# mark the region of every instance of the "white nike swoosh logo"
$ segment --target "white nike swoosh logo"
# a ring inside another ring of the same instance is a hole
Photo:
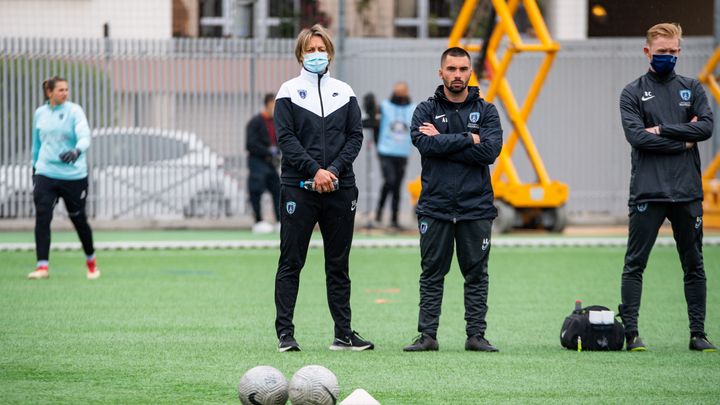
[[[641,97],[641,101],[643,101],[643,102],[653,98],[656,96],[652,95],[654,96],[644,97],[646,96]]]
[[[445,117],[446,114],[441,114],[443,115],[435,116],[435,119],[439,119],[440,118]]]

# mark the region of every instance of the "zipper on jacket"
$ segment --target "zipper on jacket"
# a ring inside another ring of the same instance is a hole
[[[458,193],[457,190],[459,186],[454,177],[453,180],[453,188],[452,186],[453,194],[453,198],[454,204],[453,209],[454,213],[453,222],[455,225],[457,220],[456,216],[460,214],[460,209],[457,196]],[[456,117],[460,120],[461,128],[464,124],[460,116],[459,112],[460,108],[456,106],[455,110],[456,112]]]
[[[318,91],[321,109],[321,131],[323,155],[323,168],[327,168],[326,155],[326,141],[325,136],[324,113],[324,109],[321,90],[321,85],[322,75],[318,75]]]

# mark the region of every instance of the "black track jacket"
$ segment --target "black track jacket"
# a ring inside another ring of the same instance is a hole
[[[629,205],[650,202],[684,202],[701,200],[703,196],[701,176],[701,164],[697,144],[690,149],[685,149],[685,142],[699,142],[711,138],[713,126],[713,118],[704,90],[698,80],[678,75],[674,71],[667,75],[661,76],[651,70],[647,73],[626,86],[622,92],[620,99],[620,108],[622,123],[626,138],[631,145],[632,172],[630,182]],[[660,134],[656,135],[644,129],[660,125]],[[690,122],[693,117],[697,117],[697,122]]]
[[[284,83],[277,93],[274,114],[274,119],[279,146],[282,153],[282,168],[281,181],[282,185],[299,186],[300,181],[312,178],[321,167],[330,171],[338,177],[341,188],[355,187],[355,177],[352,165],[360,150],[363,140],[361,112],[352,88],[345,83],[330,77],[328,73],[321,75],[302,69],[299,76]]]
[[[265,161],[269,161],[272,156],[270,148],[271,144],[267,127],[262,114],[256,114],[248,123],[246,129],[246,149],[249,153],[250,156],[256,157]]]
[[[457,104],[447,100],[444,93],[444,85],[437,88],[434,96],[418,105],[413,116],[411,128],[412,141],[419,151],[422,159],[422,190],[416,210],[418,215],[454,222],[466,220],[493,219],[498,215],[493,203],[494,198],[491,181],[489,166],[494,163],[502,148],[502,130],[498,114],[494,105],[481,99],[477,87],[469,87],[469,95],[465,101]],[[441,134],[434,136],[428,136],[419,132],[419,127],[425,122],[432,123]],[[471,133],[480,134],[481,143],[473,145]]]

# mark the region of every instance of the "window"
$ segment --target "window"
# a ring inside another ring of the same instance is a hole
[[[448,0],[429,0],[429,16],[436,18],[449,18],[453,17],[451,14],[451,10],[455,2]]]
[[[418,36],[418,31],[417,27],[411,26],[396,26],[395,29],[395,37],[404,38],[417,38]]]
[[[223,37],[223,27],[225,24],[223,11],[223,0],[200,0],[199,15],[200,13],[200,26],[199,35],[202,37]]]
[[[449,35],[454,23],[455,18],[462,5],[462,0],[396,0],[395,7],[395,36],[400,37],[417,37],[421,38],[432,37],[445,37]]]
[[[299,14],[300,0],[268,0],[268,16],[267,20],[268,37],[290,38],[294,36],[298,27],[296,16]]]
[[[199,12],[200,16],[199,22],[200,27],[199,34],[202,37],[224,37],[228,36],[243,37],[248,37],[252,36],[253,22],[253,2],[249,2],[245,0],[200,0]]]
[[[448,37],[451,31],[458,12],[462,5],[462,1],[448,0],[428,0],[428,6],[429,10],[428,15],[428,36],[433,37]]]
[[[269,0],[268,9],[268,16],[273,17],[288,18],[292,18],[295,13],[295,0]]]
[[[296,36],[301,29],[318,23],[326,27],[330,25],[331,18],[319,9],[320,0],[200,0],[200,36],[207,37],[224,37],[228,36],[239,37],[279,37],[292,38]]]

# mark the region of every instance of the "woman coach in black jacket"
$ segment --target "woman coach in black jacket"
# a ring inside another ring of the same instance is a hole
[[[295,52],[296,58],[303,67],[299,76],[284,83],[278,91],[274,115],[275,124],[282,156],[281,195],[281,253],[275,282],[276,326],[279,351],[299,351],[300,347],[294,337],[293,317],[298,291],[299,275],[305,263],[309,242],[315,225],[319,222],[324,244],[325,266],[328,304],[335,324],[334,332],[335,338],[329,349],[358,351],[375,348],[372,343],[363,339],[351,329],[350,284],[348,263],[353,234],[355,214],[358,194],[352,164],[359,152],[363,139],[360,109],[353,91],[346,83],[330,77],[328,67],[334,56],[334,47],[327,32],[318,24],[299,33]],[[301,187],[301,181],[313,180],[312,190]]]

